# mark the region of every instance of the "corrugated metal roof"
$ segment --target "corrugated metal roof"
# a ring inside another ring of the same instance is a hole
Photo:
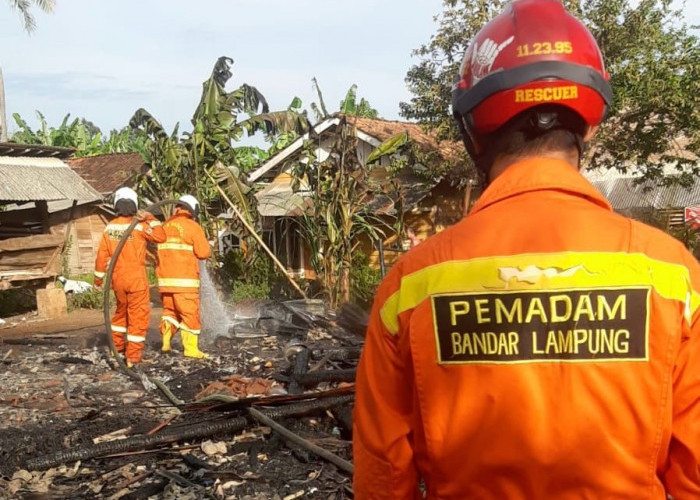
[[[303,188],[309,188],[304,184],[300,186],[301,190],[297,192],[293,191],[291,184],[291,180],[288,182],[275,182],[266,187],[254,195],[258,201],[257,209],[262,216],[267,217],[279,217],[299,215],[306,206],[311,193]]]
[[[54,158],[37,158],[0,156],[0,200],[7,201],[32,201],[77,200],[81,202],[87,202],[101,199],[101,195],[61,160]]]
[[[636,208],[645,208],[652,207],[657,209],[680,208],[693,205],[700,204],[700,180],[695,180],[694,184],[687,188],[678,184],[663,187],[653,183],[639,183],[638,179],[633,177],[620,177],[605,180],[593,181],[592,183],[609,201],[615,210],[624,210]]]
[[[73,205],[74,200],[68,199],[62,199],[64,200],[48,201],[47,204],[47,209],[49,214],[53,214],[62,211],[71,209]],[[34,208],[32,202],[21,202],[9,204],[4,207],[6,212],[17,211]],[[92,202],[88,201],[79,201],[75,206],[81,206]]]
[[[66,167],[69,166],[60,159],[56,158],[32,157],[20,157],[0,156],[0,165],[7,166],[24,166],[46,168]]]

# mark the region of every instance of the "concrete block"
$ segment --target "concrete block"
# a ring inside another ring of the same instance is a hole
[[[65,293],[63,289],[54,288],[38,289],[36,293],[38,316],[47,319],[55,319],[67,315],[67,302]]]

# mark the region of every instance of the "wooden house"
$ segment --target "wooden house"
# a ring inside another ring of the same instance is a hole
[[[111,200],[114,192],[121,187],[134,187],[136,176],[147,171],[148,167],[139,153],[117,153],[89,157],[71,158],[67,160],[68,165],[101,195],[105,203],[93,204],[85,204],[78,207],[70,218],[66,213],[66,207],[57,206],[53,216],[58,220],[70,220],[66,227],[66,238],[68,249],[66,256],[66,264],[71,275],[93,272],[99,241],[106,225],[113,216]]]
[[[309,278],[313,276],[308,251],[299,232],[299,216],[313,203],[311,194],[304,183],[295,191],[292,186],[292,169],[301,159],[305,141],[315,141],[315,161],[322,162],[328,158],[339,126],[349,127],[357,139],[356,154],[362,166],[378,145],[399,134],[407,133],[413,144],[431,157],[432,161],[444,163],[456,168],[467,164],[462,145],[451,142],[438,142],[433,134],[427,133],[417,124],[384,120],[334,115],[314,126],[314,133],[301,137],[248,175],[248,181],[261,188],[256,194],[257,206],[263,221],[263,235],[266,242],[292,275]],[[398,233],[390,229],[380,241],[361,241],[363,251],[369,255],[371,265],[378,267],[390,266],[410,245],[408,235],[414,235],[414,241],[423,240],[460,220],[470,205],[471,183],[464,177],[429,179],[413,174],[410,168],[397,174],[389,174],[390,159],[383,157],[371,172],[372,181],[381,182],[390,176],[399,187],[400,199],[396,195],[376,196],[370,202],[372,212],[386,218],[388,222],[401,218],[404,222],[403,230]]]
[[[64,250],[66,246],[66,225],[70,223],[84,211],[86,206],[96,206],[101,202],[102,196],[69,167],[64,161],[74,152],[68,149],[42,146],[1,143],[0,148],[0,247],[0,290],[23,286],[41,287],[54,279],[62,270]]]

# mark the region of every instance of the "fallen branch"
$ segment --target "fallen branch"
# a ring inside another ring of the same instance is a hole
[[[353,464],[330,452],[314,444],[290,431],[267,416],[254,408],[249,408],[248,413],[258,422],[271,428],[286,439],[323,458],[332,463],[342,470],[343,470],[353,475],[354,469]]]
[[[154,449],[120,453],[102,456],[96,458],[114,458],[130,456],[147,454],[160,453],[177,453],[181,451],[195,449],[200,447],[199,443],[195,445],[189,445],[177,447],[172,447],[158,448]]]
[[[172,421],[180,415],[181,414],[176,414],[162,422],[155,427],[149,431],[148,430],[147,435],[152,435],[158,432],[169,425]]]

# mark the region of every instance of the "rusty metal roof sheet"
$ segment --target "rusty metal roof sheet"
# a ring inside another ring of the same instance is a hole
[[[6,156],[0,156],[0,200],[7,201],[34,201],[77,200],[81,202],[87,202],[101,199],[101,195],[61,160],[56,158],[10,157]]]
[[[76,149],[42,145],[40,144],[25,144],[9,142],[0,143],[0,156],[25,157],[30,157],[34,158],[41,157],[66,158],[70,157],[75,151]]]

